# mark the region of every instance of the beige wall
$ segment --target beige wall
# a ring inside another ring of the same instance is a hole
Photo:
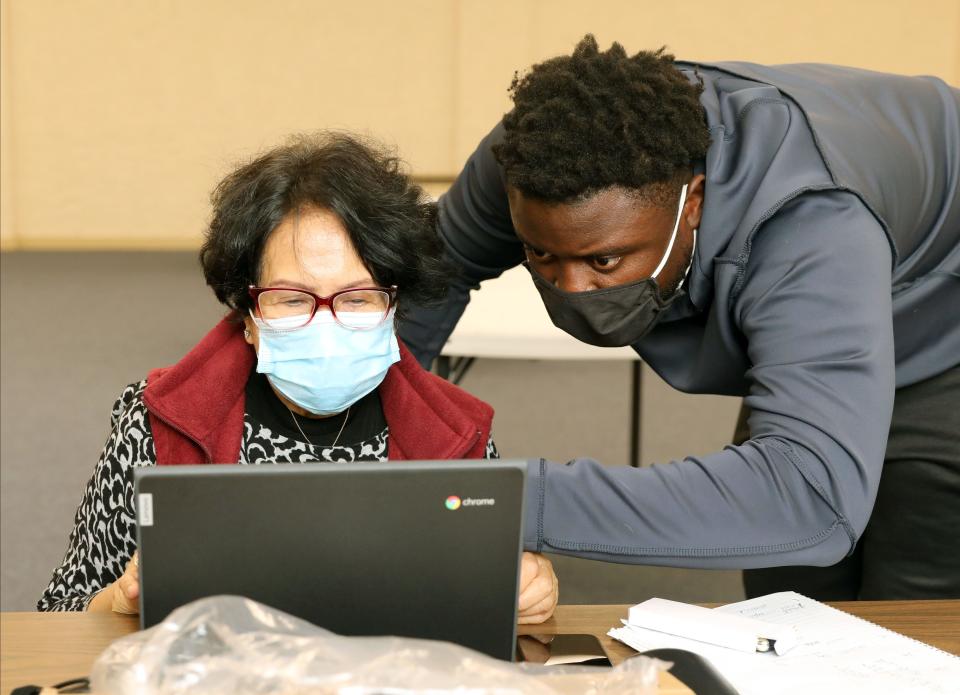
[[[568,52],[585,31],[594,32],[603,46],[619,39],[630,51],[666,45],[679,57],[704,60],[739,59],[766,62],[820,61],[912,74],[934,74],[960,84],[960,4],[955,0],[809,0],[803,4],[754,0],[721,4],[699,0],[662,4],[635,0],[355,0],[351,2],[314,0],[0,0],[2,205],[2,248],[195,248],[207,213],[207,192],[232,163],[294,131],[330,127],[365,130],[397,146],[419,176],[449,177],[508,106],[506,90],[514,71],[547,56]]]

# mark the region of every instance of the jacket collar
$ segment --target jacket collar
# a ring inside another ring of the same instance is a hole
[[[191,351],[172,367],[151,371],[144,394],[144,402],[150,412],[176,431],[195,442],[204,452],[208,460],[220,462],[223,448],[220,444],[224,424],[230,422],[239,405],[241,413],[245,397],[246,380],[255,360],[254,350],[243,338],[243,324],[230,315],[217,324]]]
[[[493,412],[491,407],[423,369],[404,344],[400,342],[401,361],[392,366],[385,378],[380,391],[384,412],[390,431],[388,457],[392,459],[419,460],[464,458],[484,433],[488,435]]]

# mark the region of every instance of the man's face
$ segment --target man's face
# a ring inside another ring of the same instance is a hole
[[[581,292],[631,283],[651,276],[667,249],[677,215],[676,207],[663,207],[643,202],[639,197],[621,188],[607,188],[585,200],[567,204],[549,203],[525,197],[517,189],[509,188],[508,195],[513,225],[525,249],[527,260],[532,269],[563,291]],[[703,199],[704,177],[699,174],[690,180],[674,248],[658,278],[658,283],[666,295],[678,284],[688,265],[693,246],[693,230],[699,226]]]

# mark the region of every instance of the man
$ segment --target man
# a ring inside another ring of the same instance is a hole
[[[910,78],[828,66],[676,63],[661,50],[628,56],[618,43],[603,53],[590,35],[572,53],[539,64],[511,85],[514,107],[482,142],[440,204],[440,235],[463,274],[442,308],[415,313],[401,333],[425,364],[438,353],[478,283],[524,261],[555,324],[585,342],[606,346],[630,345],[668,382],[682,391],[745,396],[750,439],[711,455],[637,469],[580,460],[563,466],[531,461],[525,547],[617,562],[712,568],[777,568],[746,573],[749,595],[792,587],[821,599],[959,597],[960,586],[960,220],[960,93],[934,78]]]

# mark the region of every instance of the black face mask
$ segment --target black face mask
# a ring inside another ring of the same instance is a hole
[[[653,328],[662,313],[684,292],[680,288],[665,299],[661,297],[659,287],[655,279],[651,277],[625,285],[582,292],[568,292],[561,290],[540,275],[526,264],[554,325],[583,342],[602,347],[620,347],[636,343]]]
[[[679,297],[684,295],[683,282],[666,298],[662,297],[656,278],[667,262],[677,234],[687,188],[685,184],[682,190],[675,224],[668,247],[652,276],[629,284],[581,292],[567,292],[558,288],[530,267],[528,263],[524,263],[531,275],[554,325],[583,342],[602,347],[620,347],[634,344],[650,332],[666,309]],[[687,271],[688,273],[693,260],[693,250]],[[696,230],[694,230],[694,251],[696,247]]]

